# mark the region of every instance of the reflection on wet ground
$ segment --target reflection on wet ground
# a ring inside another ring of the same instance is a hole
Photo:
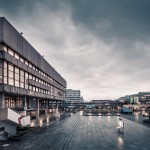
[[[150,123],[147,123],[143,121],[148,119],[148,114],[144,111],[140,112],[139,110],[139,112],[135,112],[131,115],[127,114],[121,114],[121,116],[125,118],[135,122],[143,125],[147,127],[150,127]]]
[[[0,142],[0,149],[6,149],[1,145],[6,144],[10,144],[7,146],[7,150],[34,150],[32,149],[40,150],[44,149],[45,150],[145,150],[150,150],[150,129],[138,123],[131,121],[127,119],[123,118],[122,119],[125,125],[124,134],[120,134],[117,130],[118,122],[119,117],[115,116],[81,116],[82,112],[74,114],[67,118],[54,122],[49,126],[42,129],[26,136],[21,141],[17,142]],[[140,118],[138,115],[138,119]]]

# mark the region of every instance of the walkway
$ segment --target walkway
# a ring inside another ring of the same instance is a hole
[[[78,113],[70,117],[52,123],[49,127],[46,127],[36,132],[26,136],[21,141],[15,142],[6,142],[0,143],[0,149],[3,150],[5,149],[10,150],[34,150],[32,149],[41,150],[97,150],[150,150],[150,129],[142,125],[129,120],[122,118],[125,123],[125,128],[124,135],[118,133],[116,128],[117,126],[118,117],[112,116],[83,116]],[[2,145],[7,143],[10,144],[8,147],[2,147]]]

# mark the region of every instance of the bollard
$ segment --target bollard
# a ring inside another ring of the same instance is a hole
[[[118,128],[117,126],[118,132],[119,133],[124,134],[124,123],[121,118],[119,118],[118,123]]]

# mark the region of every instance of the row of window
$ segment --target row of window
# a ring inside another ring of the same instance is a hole
[[[61,95],[61,96],[57,93],[62,92],[62,91],[54,87],[48,83],[47,83],[40,79],[21,69],[11,64],[6,61],[4,61],[4,83],[7,84],[12,85],[14,86],[23,88],[28,89],[32,91],[41,92],[39,93],[49,94],[62,98],[63,95]],[[33,80],[44,85],[48,86],[49,88],[49,90],[43,89],[39,87],[34,86],[30,84],[29,83],[29,79]],[[0,63],[0,74],[1,84],[2,82],[2,60]]]
[[[22,57],[11,49],[6,46],[7,45],[0,44],[0,50],[3,50],[9,53],[9,54],[13,56],[17,59],[24,63],[31,68],[39,73],[44,76],[48,79],[58,84],[60,83],[58,83],[52,79],[49,75],[46,74],[42,71],[36,67],[27,60]],[[61,84],[60,86],[62,87]]]
[[[18,99],[11,97],[7,97],[6,95],[5,100],[5,107],[22,107],[22,99],[20,98],[16,98]]]

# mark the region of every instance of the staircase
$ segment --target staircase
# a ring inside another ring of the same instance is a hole
[[[20,116],[20,114],[14,111],[9,108],[3,108],[5,109],[0,109],[0,121],[4,121],[11,124],[25,126],[30,124],[30,116]]]
[[[22,116],[18,113],[14,111],[9,108],[3,108],[5,109],[0,109],[0,140],[7,140],[7,137],[8,139],[11,135],[12,136],[16,135],[16,130],[18,125],[21,126],[26,126],[30,124],[30,116]]]

